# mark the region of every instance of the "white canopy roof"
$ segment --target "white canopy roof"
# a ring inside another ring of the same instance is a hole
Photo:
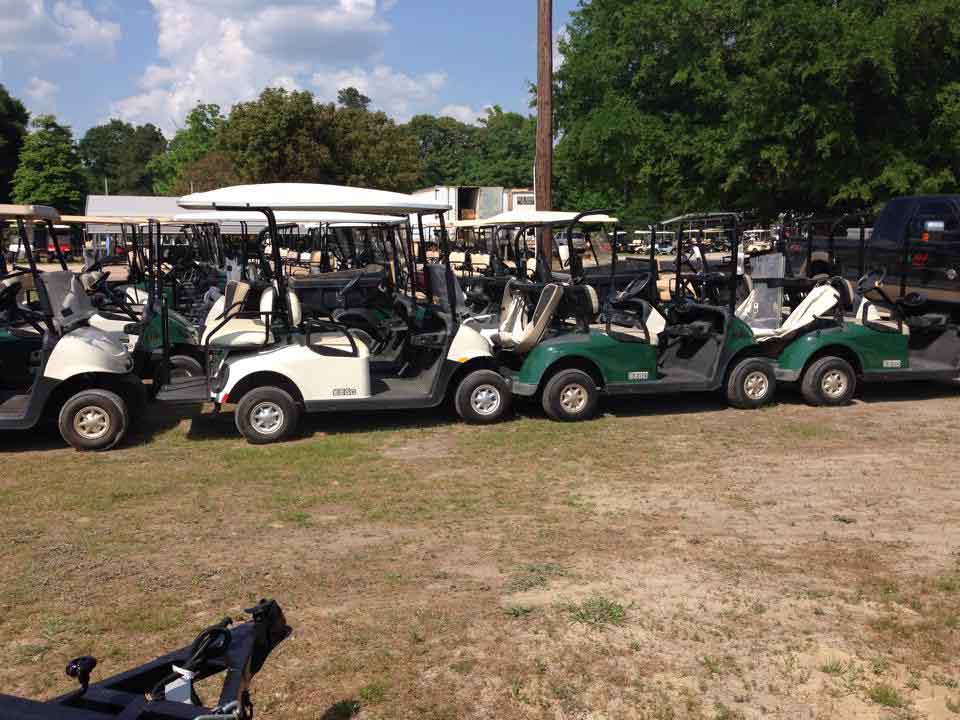
[[[396,224],[405,222],[405,219],[390,215],[375,215],[359,213],[307,211],[294,211],[283,210],[274,212],[277,223],[326,224],[334,224],[339,227],[358,226],[367,226],[379,224]],[[256,211],[194,211],[196,212],[180,213],[174,216],[174,222],[191,223],[236,223],[245,222],[255,226],[266,226],[266,215]]]
[[[476,227],[483,227],[499,225],[530,225],[559,226],[568,224],[576,218],[579,213],[558,211],[539,211],[531,209],[514,209],[477,222]],[[614,224],[620,222],[615,218],[605,215],[590,215],[582,218],[580,222],[584,224]]]
[[[0,217],[5,218],[22,218],[27,219],[32,218],[45,220],[49,220],[56,223],[60,221],[60,217],[58,211],[52,207],[40,205],[14,205],[0,204]]]
[[[214,210],[218,207],[269,207],[275,210],[315,211],[337,211],[341,212],[398,215],[445,212],[450,209],[450,205],[412,196],[388,191],[320,184],[292,183],[274,183],[270,184],[233,186],[202,193],[196,193],[180,198],[178,204],[185,209],[198,210]]]

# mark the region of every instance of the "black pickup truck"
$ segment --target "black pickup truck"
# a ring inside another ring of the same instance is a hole
[[[960,320],[960,195],[926,195],[895,198],[886,203],[871,228],[861,233],[849,223],[837,223],[826,236],[823,230],[788,242],[788,249],[794,267],[810,277],[826,274],[840,275],[855,283],[868,270],[886,269],[886,290],[894,299],[916,291],[926,297],[929,303],[951,314],[955,320]]]

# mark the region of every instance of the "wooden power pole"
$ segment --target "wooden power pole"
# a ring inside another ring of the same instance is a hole
[[[537,210],[552,210],[553,148],[552,98],[553,80],[553,0],[538,0],[538,83],[537,113],[538,118],[536,148],[535,179],[536,206]],[[540,253],[549,266],[553,250],[552,233],[544,231],[540,239]]]

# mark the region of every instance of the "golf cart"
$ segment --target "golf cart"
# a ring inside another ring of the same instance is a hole
[[[26,225],[40,219],[51,225],[59,220],[57,212],[50,207],[0,205],[0,220],[14,220],[23,243],[27,266],[14,265],[0,283],[0,430],[32,429],[46,417],[56,417],[63,439],[78,450],[106,450],[118,444],[131,424],[130,408],[143,405],[144,391],[140,380],[133,372],[134,362],[126,348],[105,333],[90,326],[90,319],[97,313],[77,276],[69,271],[45,272],[39,271],[30,243],[26,242]]]
[[[92,656],[77,657],[68,663],[65,672],[81,686],[77,690],[46,702],[36,701],[0,694],[0,716],[5,720],[167,720],[253,720],[254,710],[250,694],[251,681],[259,672],[272,651],[291,634],[280,606],[273,600],[261,600],[256,606],[245,611],[253,620],[235,626],[229,617],[202,631],[192,644],[104,680],[91,683],[91,676],[99,662]],[[197,684],[222,674],[222,682],[215,707],[208,706],[199,698]]]
[[[360,411],[437,407],[450,395],[459,414],[467,422],[490,423],[500,419],[509,408],[510,395],[505,380],[497,372],[490,345],[477,331],[460,323],[456,315],[415,291],[413,272],[398,272],[408,283],[409,294],[395,293],[396,314],[406,323],[399,358],[374,355],[359,333],[340,323],[305,315],[292,282],[279,272],[267,284],[231,283],[222,302],[212,309],[202,337],[207,357],[206,377],[174,380],[162,388],[158,400],[187,404],[213,402],[217,408],[228,403],[237,403],[235,419],[238,430],[253,444],[279,442],[296,429],[301,412]],[[231,187],[181,198],[180,205],[188,210],[258,211],[267,219],[274,267],[282,267],[275,211],[334,211],[401,216],[440,215],[442,242],[446,242],[442,216],[448,205],[385,191],[312,184],[269,184]],[[455,279],[448,261],[429,268],[434,288],[452,298]],[[392,235],[394,263],[411,265],[412,243],[408,233],[406,248],[401,248],[396,235]],[[354,270],[339,294],[345,295],[363,279],[363,270]]]
[[[656,280],[655,243],[649,245],[651,277],[641,278],[608,298],[608,311],[600,322],[601,301],[593,287],[585,282],[575,254],[571,269],[573,283],[565,287],[555,283],[513,283],[506,289],[512,301],[502,316],[500,331],[492,339],[514,395],[530,397],[539,395],[546,414],[555,420],[574,421],[591,418],[602,395],[642,395],[723,390],[731,406],[754,409],[772,401],[776,387],[772,361],[761,356],[751,329],[735,316],[734,294],[727,291],[728,306],[708,305],[690,298],[688,284],[678,283],[673,301],[661,307]],[[614,242],[608,272],[616,277],[619,249]],[[725,278],[729,288],[737,276],[737,263],[730,261]],[[573,307],[572,325],[565,316],[564,307]],[[733,258],[737,257],[737,237],[734,233]]]

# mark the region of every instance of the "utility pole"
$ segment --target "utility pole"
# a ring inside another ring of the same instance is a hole
[[[553,146],[552,102],[553,58],[553,0],[538,0],[538,81],[537,114],[538,118],[536,148],[535,184],[536,206],[537,210],[552,210]],[[545,229],[540,238],[540,253],[549,267],[553,250],[552,233]]]

